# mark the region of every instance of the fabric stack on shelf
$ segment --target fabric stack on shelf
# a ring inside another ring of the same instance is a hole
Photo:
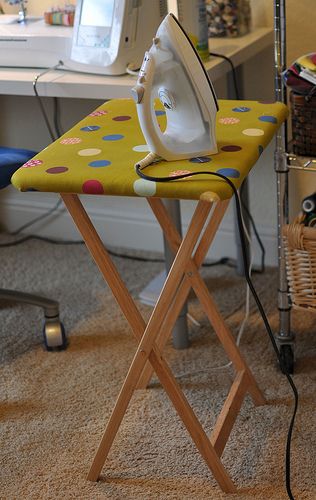
[[[284,82],[290,90],[290,100],[292,112],[293,153],[304,156],[316,156],[316,53],[311,53],[300,57],[283,73]]]

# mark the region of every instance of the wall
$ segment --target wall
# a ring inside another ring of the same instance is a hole
[[[315,17],[312,15],[315,11],[315,0],[286,0],[287,12],[288,36],[287,44],[289,61],[291,61],[303,53],[315,50]],[[273,26],[273,0],[250,0],[252,11],[253,27],[263,26]],[[53,5],[62,5],[66,2],[55,2],[51,0],[28,0],[27,6],[28,12],[32,15],[41,15]],[[14,13],[18,11],[18,7],[8,5],[4,0],[0,0],[0,3],[6,13]],[[76,4],[75,0],[68,3]]]
[[[50,0],[28,0],[27,4],[26,4],[28,12],[31,15],[42,16],[44,11],[50,9],[52,5],[56,6],[57,5],[63,6],[66,2],[61,1],[59,2],[54,2]],[[5,13],[9,14],[18,13],[18,6],[11,6],[6,3],[5,0],[1,0],[0,3]],[[67,2],[68,3],[76,4],[76,1]]]

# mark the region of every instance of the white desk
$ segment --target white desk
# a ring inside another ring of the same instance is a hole
[[[135,83],[135,77],[128,75],[114,77],[78,73],[60,70],[56,70],[43,75],[38,81],[37,90],[41,96],[71,98],[105,99],[124,97],[131,97],[130,90]],[[234,65],[238,67],[267,48],[273,46],[273,30],[269,28],[259,28],[242,37],[229,39],[221,38],[209,39],[209,50],[230,57]],[[30,96],[34,95],[32,83],[34,79],[42,70],[37,68],[2,68],[0,70],[0,94],[7,95],[17,95]],[[206,68],[214,82],[230,72],[230,65],[221,58],[212,58],[206,64]]]

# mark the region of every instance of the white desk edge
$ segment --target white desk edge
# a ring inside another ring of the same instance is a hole
[[[117,76],[106,76],[72,72],[60,70],[56,70],[48,73],[39,78],[37,86],[38,93],[42,96],[72,98],[107,99],[125,97],[131,97],[130,90],[137,78],[129,75]],[[246,35],[236,38],[210,38],[209,43],[210,51],[228,56],[236,67],[258,54],[265,49],[273,45],[273,28],[257,28]],[[34,96],[33,81],[36,76],[44,70],[36,68],[10,68],[0,67],[0,95],[13,95]],[[231,70],[230,65],[223,59],[211,57],[205,66],[213,81],[223,76]]]

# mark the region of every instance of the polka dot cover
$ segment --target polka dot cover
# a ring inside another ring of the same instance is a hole
[[[11,182],[18,190],[64,193],[82,193],[96,195],[138,196],[184,199],[200,199],[206,192],[215,192],[222,199],[230,198],[233,192],[225,181],[210,175],[200,175],[166,183],[147,181],[139,178],[133,166],[149,152],[139,125],[135,105],[133,99],[115,99],[107,102],[90,114],[65,134],[26,163],[14,175]],[[146,168],[146,174],[158,177],[169,176],[171,179],[178,174],[202,171],[218,172],[228,177],[238,188],[289,113],[285,104],[247,101],[219,100],[216,130],[218,153],[214,155],[168,162],[162,161]],[[162,131],[166,123],[165,111],[157,106],[156,118]]]

